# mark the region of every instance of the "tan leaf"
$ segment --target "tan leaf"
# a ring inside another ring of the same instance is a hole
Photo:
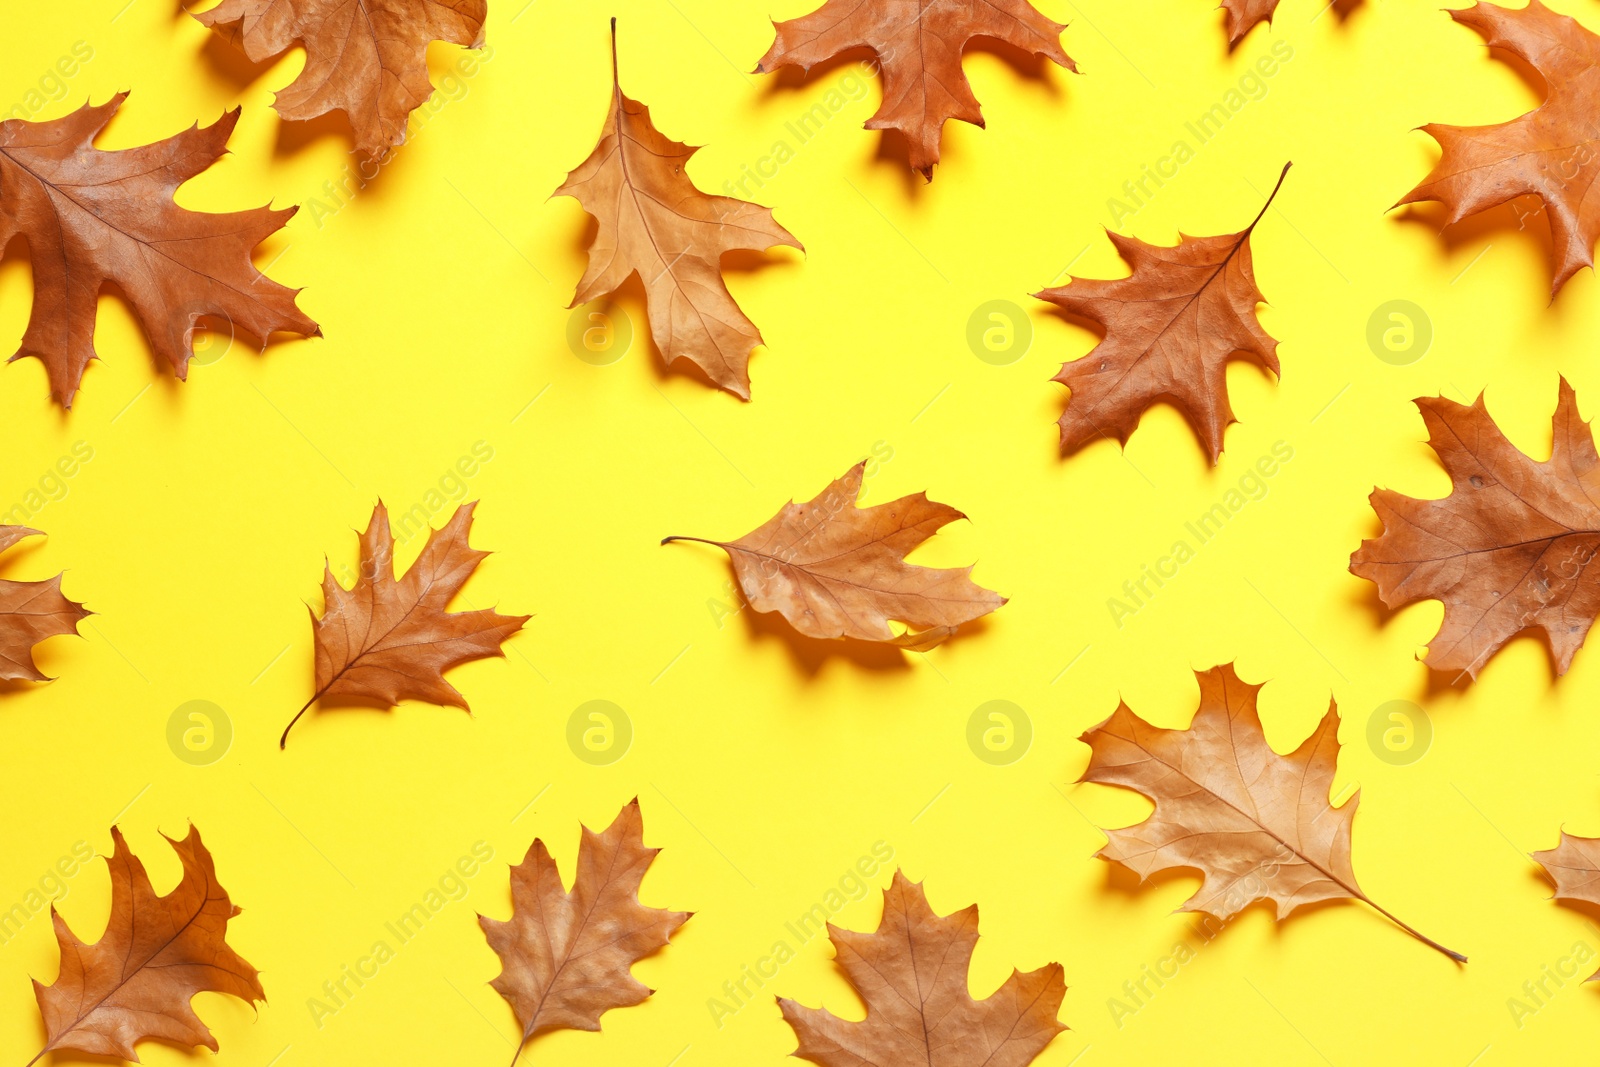
[[[572,890],[565,890],[557,867],[542,840],[535,839],[523,863],[511,869],[512,918],[506,922],[478,916],[489,945],[502,961],[502,973],[490,984],[510,1003],[523,1030],[517,1053],[536,1035],[560,1029],[599,1031],[603,1012],[642,1003],[653,992],[632,977],[631,965],[667,945],[671,936],[692,914],[646,907],[637,898],[642,879],[660,850],[643,846],[641,811],[635,798],[602,834],[584,828]]]
[[[191,999],[200,992],[227,993],[251,1003],[266,1001],[256,970],[225,942],[227,922],[240,913],[218,881],[211,857],[193,826],[183,841],[168,839],[182,863],[182,879],[170,894],[157,897],[141,862],[133,856],[120,832],[112,827],[114,853],[108,860],[112,891],[111,913],[103,937],[92,945],[79,940],[52,906],[52,915],[61,958],[60,975],[51,987],[33,982],[49,1041],[29,1065],[56,1051],[68,1050],[138,1062],[135,1042],[154,1039],[188,1047],[201,1045],[218,1052],[217,1040],[191,1009]]]
[[[18,233],[27,238],[34,280],[33,312],[15,360],[30,355],[45,363],[54,401],[70,409],[87,364],[97,357],[93,343],[99,293],[110,282],[122,289],[153,350],[184,380],[193,351],[193,333],[201,317],[220,320],[263,341],[279,330],[305,336],[320,335],[320,329],[295,306],[296,292],[265,278],[250,261],[253,249],[292,218],[298,208],[211,214],[180,209],[172,199],[178,187],[220,159],[240,114],[236,109],[208,128],[194,127],[166,140],[128,150],[102,151],[92,144],[128,96],[122,92],[100,107],[86,106],[63,118],[44,122],[0,121],[0,253]]]
[[[898,130],[908,141],[910,165],[930,181],[939,158],[943,124],[951,118],[984,127],[982,112],[962,69],[963,52],[975,37],[994,39],[1077,72],[1074,62],[1061,48],[1059,36],[1066,27],[1045,17],[1027,0],[988,0],[980,4],[964,0],[831,0],[806,16],[776,24],[776,40],[757,67],[758,74],[796,65],[804,71],[854,49],[871,49],[883,81],[883,102],[865,128]]]
[[[904,557],[948,523],[967,517],[954,508],[928,500],[924,492],[867,508],[856,508],[866,466],[863,460],[811,501],[797,505],[791,500],[767,523],[736,541],[726,543],[691,537],[668,537],[661,542],[696,541],[721,547],[729,553],[737,580],[749,604],[759,612],[779,612],[801,635],[823,639],[850,638],[925,651],[952,636],[961,624],[998,609],[1007,599],[969,581],[971,567],[938,569],[907,564]],[[888,621],[900,621],[917,631],[894,635]]]
[[[780,997],[780,1009],[800,1041],[795,1056],[828,1067],[1022,1067],[1033,1062],[1065,1028],[1056,1018],[1066,991],[1062,966],[1055,963],[1025,974],[1015,971],[990,997],[975,1001],[968,991],[968,970],[978,935],[978,908],[974,905],[942,918],[933,912],[920,885],[898,871],[884,897],[883,916],[875,933],[857,933],[828,924],[837,962],[868,1009],[865,1021],[855,1022]]]
[[[1555,900],[1600,906],[1600,839],[1578,837],[1562,831],[1557,848],[1533,853],[1531,857],[1546,871],[1556,885]],[[1586,981],[1600,980],[1599,970]]]
[[[1552,296],[1581,268],[1593,265],[1593,246],[1600,233],[1600,202],[1591,192],[1600,175],[1600,156],[1595,147],[1600,131],[1595,115],[1600,105],[1600,38],[1569,16],[1554,13],[1537,0],[1531,0],[1525,8],[1509,9],[1483,3],[1448,13],[1456,21],[1481,33],[1490,49],[1501,50],[1533,66],[1543,83],[1546,100],[1535,110],[1507,122],[1477,128],[1430,123],[1421,128],[1439,143],[1442,156],[1426,179],[1399,202],[1440,201],[1448,210],[1445,226],[1525,195],[1538,196],[1548,214],[1555,260]]]
[[[747,401],[750,395],[748,360],[753,347],[763,343],[760,333],[734,301],[721,278],[721,255],[737,251],[759,252],[781,244],[803,250],[799,242],[774,220],[771,209],[728,197],[706,195],[694,186],[684,168],[697,150],[661,135],[652,123],[648,108],[621,93],[617,70],[615,19],[612,23],[613,95],[601,137],[593,152],[554,194],[574,197],[599,226],[571,307],[613,293],[635,274],[643,281],[653,342],[668,364],[687,358],[720,387]]]
[[[392,707],[404,700],[417,700],[469,710],[466,700],[443,677],[443,672],[466,662],[504,654],[501,647],[531,616],[502,616],[489,609],[449,613],[447,607],[488,553],[473,549],[467,544],[475,502],[460,506],[443,529],[431,532],[419,557],[398,581],[394,576],[394,542],[385,506],[378,504],[361,539],[360,572],[352,589],[344,590],[328,567],[322,580],[326,609],[321,620],[312,615],[316,647],[316,692],[285,729],[280,748],[296,722],[318,699],[341,698],[376,701]]]
[[[336,111],[344,112],[355,130],[357,150],[375,157],[406,140],[408,116],[433,95],[426,60],[429,43],[437,40],[473,48],[482,48],[487,0],[275,0],[225,0],[221,5],[193,16],[243,50],[253,63],[263,63],[299,43],[306,51],[305,67],[290,85],[276,95],[274,107],[286,121],[309,120]]]
[[[1105,339],[1086,356],[1066,364],[1053,380],[1070,387],[1070,401],[1059,421],[1063,454],[1106,436],[1125,444],[1144,412],[1161,401],[1173,404],[1194,428],[1213,465],[1222,452],[1224,429],[1235,421],[1226,387],[1226,364],[1241,353],[1278,375],[1277,343],[1257,322],[1257,305],[1266,301],[1255,282],[1249,238],[1288,174],[1289,164],[1253,222],[1241,233],[1211,237],[1181,236],[1176,247],[1155,246],[1108,230],[1107,235],[1133,269],[1130,277],[1114,280],[1071,279],[1070,285],[1047,289],[1034,295],[1105,329]]]
[[[45,681],[52,680],[39,671],[32,658],[32,650],[35,645],[52,636],[77,633],[77,623],[91,614],[82,605],[64,597],[61,592],[61,574],[47,581],[23,582],[0,579],[0,681]],[[20,526],[0,526],[0,553],[27,537],[41,535],[40,531]]]
[[[1258,686],[1242,682],[1229,664],[1198,673],[1201,705],[1187,730],[1166,730],[1142,721],[1124,704],[1081,738],[1093,751],[1082,781],[1121,786],[1138,792],[1156,804],[1150,817],[1135,826],[1105,831],[1109,840],[1098,856],[1126,866],[1141,878],[1178,867],[1200,871],[1202,886],[1183,906],[1184,911],[1203,912],[1226,922],[1255,901],[1271,901],[1280,921],[1307,903],[1351,899],[1363,901],[1415,937],[1460,963],[1466,958],[1425,937],[1368,898],[1357,885],[1351,861],[1351,830],[1360,792],[1336,809],[1328,801],[1338,754],[1338,713],[1332,704],[1320,724],[1295,752],[1283,757],[1268,747],[1257,711]]]
[[[1374,582],[1384,604],[1391,609],[1429,598],[1444,602],[1441,630],[1430,644],[1425,660],[1432,669],[1475,675],[1498,649],[1522,630],[1542,630],[1555,657],[1557,673],[1565,673],[1600,609],[1600,567],[1594,566],[1600,544],[1600,462],[1592,435],[1579,415],[1573,388],[1562,378],[1554,417],[1552,458],[1539,463],[1514,447],[1489,417],[1481,395],[1470,408],[1440,397],[1417,399],[1434,450],[1452,481],[1451,495],[1439,500],[1412,499],[1390,490],[1375,489],[1369,500],[1385,527],[1379,538],[1366,540],[1352,556],[1350,572]]]

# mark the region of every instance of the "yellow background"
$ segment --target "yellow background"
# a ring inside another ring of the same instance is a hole
[[[1207,0],[1041,0],[1085,73],[1027,72],[980,48],[965,63],[991,128],[950,123],[931,187],[862,127],[879,89],[849,102],[754,195],[808,246],[729,273],[733,294],[765,334],[748,405],[658,365],[635,294],[619,302],[636,326],[633,349],[611,367],[580,362],[564,341],[588,223],[575,201],[546,197],[594,146],[608,101],[607,15],[620,16],[622,82],[672,138],[705,145],[688,171],[715,192],[860,68],[836,65],[806,81],[749,75],[781,19],[815,6],[680,0],[491,0],[492,57],[349,204],[317,224],[306,209],[257,255],[322,325],[327,339],[234,346],[183,384],[153,372],[141,334],[117,296],[102,299],[95,364],[70,416],[52,410],[37,360],[0,369],[0,509],[10,509],[80,440],[95,456],[31,522],[50,535],[5,554],[0,576],[37,580],[57,572],[96,616],[38,651],[55,683],[2,691],[0,908],[19,902],[78,840],[107,851],[114,817],[165,890],[178,866],[161,837],[197,824],[242,915],[228,937],[264,975],[263,1009],[207,993],[195,1002],[231,1065],[503,1063],[517,1031],[473,913],[508,914],[506,867],[543,836],[570,877],[581,822],[601,828],[637,793],[658,857],[644,901],[697,912],[670,948],[634,968],[656,997],[605,1017],[603,1033],[542,1037],[525,1056],[537,1065],[778,1065],[795,1045],[770,996],[862,1011],[817,939],[720,1029],[706,1006],[881,839],[944,913],[976,901],[983,913],[971,987],[986,996],[1012,969],[1064,964],[1067,1025],[1038,1063],[1526,1063],[1591,1048],[1600,1023],[1598,995],[1570,980],[1519,1026],[1506,1002],[1598,932],[1581,911],[1557,906],[1526,851],[1553,846],[1559,828],[1600,835],[1600,650],[1586,648],[1559,682],[1539,641],[1517,639],[1469,687],[1434,686],[1415,656],[1438,627],[1437,603],[1384,616],[1346,559],[1378,527],[1365,499],[1374,484],[1429,497],[1447,489],[1410,398],[1478,394],[1518,446],[1545,456],[1558,373],[1573,380],[1584,412],[1600,411],[1600,291],[1585,271],[1550,305],[1546,227],[1505,208],[1439,236],[1436,209],[1385,214],[1438,157],[1419,124],[1501,122],[1535,105],[1540,90],[1431,4],[1288,1],[1232,55]],[[1197,698],[1192,670],[1231,660],[1258,682],[1269,740],[1291,748],[1336,698],[1344,716],[1337,796],[1361,786],[1354,864],[1370,896],[1472,961],[1460,969],[1359,904],[1320,908],[1279,926],[1254,907],[1118,1026],[1107,1003],[1187,935],[1187,875],[1139,890],[1096,858],[1100,826],[1137,822],[1149,805],[1122,790],[1072,784],[1088,758],[1077,737],[1124,700],[1152,722],[1185,725]],[[1065,278],[1126,273],[1103,233],[1108,204],[1280,39],[1294,55],[1123,229],[1150,242],[1237,231],[1250,220],[1285,160],[1296,165],[1253,241],[1266,329],[1281,340],[1282,382],[1242,363],[1227,375],[1238,418],[1215,470],[1173,410],[1148,413],[1130,442],[1057,458],[1058,367],[1095,341],[1026,295]],[[164,0],[12,5],[0,54],[0,110],[21,102],[80,39],[95,52],[39,119],[132,89],[102,147],[142,145],[243,105],[231,155],[181,190],[195,210],[308,203],[355,164],[339,123],[285,128],[269,104],[302,66],[297,52],[257,70]],[[866,485],[872,503],[922,490],[968,513],[914,558],[958,566],[1012,599],[991,620],[927,655],[851,655],[740,614],[716,620],[730,568],[715,549],[656,543],[667,533],[732,538],[819,489],[878,446],[893,450]],[[309,715],[280,754],[276,735],[311,691],[311,627],[323,557],[347,567],[375,500],[409,510],[480,440],[495,451],[467,488],[480,503],[473,544],[494,550],[462,601],[535,616],[498,658],[452,672],[475,714],[421,705]],[[1295,457],[1139,614],[1116,627],[1105,604],[1281,440]],[[480,840],[496,858],[320,1030],[307,1005]],[[0,1050],[20,1065],[43,1043],[27,978],[54,979],[57,951],[42,913],[0,948]],[[964,336],[973,309],[996,298],[1027,308],[1035,334],[1026,358],[998,368],[976,359]],[[630,752],[610,767],[581,763],[565,742],[572,710],[596,698],[624,707],[636,732]],[[174,708],[198,698],[223,707],[236,733],[226,758],[197,768],[174,757],[165,732]],[[1409,766],[1384,762],[1365,741],[1372,711],[1395,699],[1423,703],[1435,729],[1431,751]],[[968,716],[995,698],[1024,707],[1036,736],[1019,763],[991,767],[967,748]],[[1436,334],[1423,360],[1396,368],[1368,349],[1367,318],[1393,298],[1424,307]],[[32,282],[20,240],[0,267],[0,350],[13,351],[27,320]],[[69,880],[61,912],[86,939],[104,928],[109,888],[98,860]],[[888,870],[835,921],[873,927]],[[189,1053],[142,1045],[149,1064],[188,1063]],[[435,44],[429,58],[442,77],[462,50]],[[1592,3],[1554,2],[1600,29]]]

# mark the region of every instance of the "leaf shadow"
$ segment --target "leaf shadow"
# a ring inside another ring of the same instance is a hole
[[[865,669],[890,672],[905,672],[912,668],[906,653],[896,646],[849,639],[819,639],[800,634],[777,612],[760,613],[747,604],[739,612],[748,637],[755,643],[777,640],[789,651],[792,664],[810,681],[814,680],[832,659],[845,660]]]
[[[240,92],[264,76],[281,58],[284,53],[269,57],[258,63],[251,60],[244,51],[219,33],[206,28],[204,42],[196,53],[206,67],[219,74]],[[179,3],[175,21],[193,18]]]

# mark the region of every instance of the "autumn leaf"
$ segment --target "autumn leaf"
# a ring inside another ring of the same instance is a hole
[[[779,612],[801,635],[823,639],[851,638],[925,651],[952,636],[961,624],[998,609],[1007,599],[969,581],[971,567],[940,569],[909,565],[904,557],[947,524],[967,517],[956,509],[928,500],[924,492],[867,508],[856,507],[866,465],[863,460],[807,504],[788,503],[768,522],[733,543],[693,537],[667,537],[661,542],[697,541],[727,550],[744,597],[759,612]],[[918,630],[895,635],[888,624],[891,619]]]
[[[1412,499],[1390,490],[1374,490],[1369,501],[1385,527],[1380,537],[1364,541],[1351,558],[1350,572],[1374,582],[1385,606],[1392,609],[1430,598],[1444,603],[1444,620],[1424,659],[1431,669],[1473,675],[1512,637],[1528,629],[1543,630],[1559,673],[1564,675],[1600,609],[1600,569],[1594,562],[1600,546],[1600,462],[1591,433],[1579,415],[1572,387],[1562,378],[1554,421],[1551,459],[1538,463],[1511,444],[1489,416],[1481,395],[1470,408],[1440,397],[1417,399],[1433,448],[1451,479],[1451,495],[1439,500]]]
[[[643,846],[642,814],[635,798],[602,834],[584,827],[572,891],[565,890],[559,871],[542,840],[535,839],[522,864],[511,868],[512,917],[506,922],[478,916],[487,941],[502,962],[502,973],[490,984],[510,1003],[523,1030],[516,1057],[531,1038],[558,1029],[599,1031],[603,1012],[642,1003],[653,992],[632,977],[631,965],[666,946],[671,936],[692,914],[646,907],[637,898],[642,880],[660,850]]]
[[[426,60],[429,43],[436,40],[473,48],[482,48],[487,0],[391,0],[375,3],[351,3],[347,0],[225,0],[221,5],[193,16],[243,50],[253,63],[263,63],[299,43],[306,51],[305,67],[291,84],[276,95],[274,108],[286,121],[310,120],[337,110],[345,113],[355,131],[357,150],[373,157],[405,142],[409,115],[433,95]]]
[[[1066,991],[1062,967],[1056,962],[1026,974],[1015,971],[989,998],[974,1000],[968,990],[968,969],[978,937],[977,905],[940,917],[930,908],[922,887],[898,871],[885,895],[882,919],[875,933],[857,933],[828,925],[838,964],[866,1006],[866,1018],[859,1022],[839,1018],[827,1010],[807,1008],[790,999],[779,998],[780,1010],[800,1041],[795,1056],[826,1067],[917,1064],[938,1067],[1022,1067],[1033,1062],[1059,1033],[1067,1029],[1056,1018]]]
[[[1243,232],[1210,238],[1182,235],[1176,247],[1155,246],[1108,230],[1108,236],[1132,269],[1131,277],[1114,280],[1071,279],[1070,285],[1047,289],[1034,295],[1105,329],[1105,338],[1086,356],[1066,364],[1053,380],[1070,388],[1070,400],[1059,421],[1062,453],[1072,453],[1098,438],[1110,437],[1125,445],[1143,413],[1159,402],[1172,403],[1193,427],[1214,466],[1222,452],[1224,430],[1235,421],[1227,393],[1226,364],[1241,353],[1278,375],[1277,342],[1258,324],[1256,308],[1265,299],[1256,284],[1249,240],[1282,184],[1291,164],[1286,166],[1258,215]]]
[[[321,335],[318,326],[295,307],[295,292],[264,277],[250,261],[253,249],[292,218],[298,208],[211,214],[180,209],[172,199],[178,187],[219,160],[240,114],[236,109],[208,128],[195,127],[155,144],[121,151],[101,151],[92,144],[126,99],[124,92],[100,107],[86,106],[64,118],[41,122],[0,120],[0,251],[19,233],[27,239],[34,280],[33,312],[15,360],[30,355],[45,363],[54,401],[70,409],[87,364],[97,357],[93,344],[98,295],[109,282],[121,288],[156,354],[186,380],[195,328],[202,317],[220,319],[263,341],[279,330],[305,336]]]
[[[1600,231],[1600,202],[1590,193],[1600,176],[1600,158],[1594,148],[1600,133],[1595,117],[1600,101],[1600,39],[1569,16],[1555,13],[1536,0],[1531,0],[1525,8],[1509,9],[1483,3],[1449,13],[1454,20],[1479,32],[1490,48],[1502,50],[1534,67],[1544,83],[1545,101],[1533,111],[1504,123],[1474,128],[1431,123],[1421,128],[1438,142],[1442,156],[1426,179],[1400,201],[1399,205],[1436,200],[1448,208],[1446,226],[1524,195],[1539,197],[1548,215],[1556,264],[1551,297],[1581,268],[1593,265],[1592,249]]]
[[[934,166],[939,162],[942,127],[950,118],[985,127],[981,110],[962,69],[963,52],[976,36],[993,39],[1076,72],[1076,65],[1060,46],[1060,34],[1066,27],[1043,16],[1028,0],[989,0],[981,4],[960,0],[831,0],[809,15],[776,24],[776,40],[757,66],[757,73],[767,73],[789,65],[805,71],[855,48],[871,49],[883,81],[883,103],[865,126],[869,129],[899,131],[908,142],[910,165],[931,182]]]
[[[1351,831],[1360,791],[1338,809],[1328,802],[1338,754],[1338,715],[1333,703],[1319,725],[1294,753],[1279,756],[1267,744],[1257,710],[1258,685],[1243,683],[1229,664],[1198,673],[1200,704],[1188,730],[1164,730],[1140,720],[1125,704],[1081,738],[1093,751],[1082,781],[1130,788],[1154,802],[1153,815],[1133,827],[1107,830],[1108,843],[1097,855],[1127,867],[1141,878],[1178,867],[1199,870],[1204,882],[1181,910],[1209,914],[1225,922],[1256,901],[1272,902],[1279,922],[1304,905],[1351,898],[1365,902],[1413,936],[1460,963],[1466,958],[1427,938],[1368,898],[1357,885],[1351,861]]]
[[[79,941],[52,905],[52,916],[61,958],[60,975],[51,987],[34,981],[34,990],[47,1030],[48,1043],[30,1063],[30,1067],[50,1053],[68,1050],[138,1062],[134,1045],[141,1040],[160,1040],[187,1047],[202,1045],[217,1053],[219,1043],[192,1010],[191,999],[200,992],[227,993],[252,1003],[266,1001],[256,970],[225,942],[227,922],[240,913],[218,881],[212,859],[194,826],[182,841],[168,839],[182,863],[182,879],[169,895],[156,896],[142,862],[133,856],[119,830],[112,827],[113,855],[108,859],[112,893],[111,913],[103,937],[94,945]]]
[[[83,606],[64,597],[61,592],[61,574],[47,581],[23,582],[0,579],[0,681],[52,681],[39,670],[32,659],[32,647],[52,636],[77,633],[77,623],[91,614]],[[29,536],[41,536],[40,531],[25,527],[0,525],[0,553]]]
[[[554,194],[574,197],[599,225],[572,308],[614,292],[636,274],[644,285],[652,338],[668,365],[685,358],[700,368],[716,385],[747,401],[750,396],[748,362],[751,351],[763,342],[760,332],[735,303],[721,277],[720,256],[735,251],[759,252],[781,244],[803,250],[801,244],[774,220],[770,209],[728,197],[706,195],[694,186],[684,168],[697,150],[661,135],[652,123],[648,108],[623,94],[618,80],[615,18],[612,22],[612,99],[601,137],[592,153]]]
[[[1234,47],[1257,25],[1263,22],[1270,23],[1276,8],[1281,0],[1222,0],[1221,7],[1226,13],[1226,28],[1229,38],[1229,48]]]
[[[1543,868],[1556,885],[1556,901],[1600,906],[1600,839],[1579,837],[1562,831],[1556,848],[1533,853],[1531,857]],[[1586,981],[1600,980],[1599,970]]]
[[[385,505],[379,502],[361,539],[360,572],[352,588],[346,591],[327,567],[322,584],[326,610],[320,620],[312,613],[316,650],[316,692],[285,729],[279,744],[282,748],[292,727],[316,701],[343,697],[374,701],[392,707],[404,700],[418,700],[469,710],[466,700],[443,677],[443,672],[466,662],[504,654],[501,647],[531,616],[504,616],[488,610],[448,613],[447,607],[488,553],[473,549],[467,544],[475,502],[460,506],[443,529],[431,532],[419,557],[398,581],[394,576],[394,542]]]

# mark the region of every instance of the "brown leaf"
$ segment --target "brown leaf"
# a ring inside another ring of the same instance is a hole
[[[433,95],[425,56],[430,42],[437,40],[472,48],[482,48],[487,0],[405,0],[401,2],[351,3],[347,0],[225,0],[220,6],[193,16],[243,50],[254,64],[282,54],[297,43],[305,47],[305,68],[287,88],[277,93],[274,108],[286,121],[310,120],[337,110],[345,113],[355,131],[357,150],[375,157],[406,140],[408,116]]]
[[[489,609],[449,613],[447,607],[488,553],[469,548],[468,537],[476,501],[459,507],[445,527],[431,532],[419,557],[398,581],[394,578],[394,542],[386,508],[379,502],[361,539],[360,572],[352,589],[344,590],[328,567],[322,583],[326,609],[321,620],[312,615],[316,647],[316,692],[285,729],[280,748],[298,719],[319,699],[346,698],[377,701],[391,707],[405,700],[418,700],[469,710],[466,700],[443,677],[443,672],[466,662],[505,654],[500,646],[521,628],[530,616],[502,616]]]
[[[1198,673],[1200,706],[1187,731],[1160,729],[1141,720],[1124,704],[1081,738],[1093,751],[1082,781],[1129,787],[1153,801],[1156,809],[1142,824],[1107,831],[1108,843],[1097,855],[1126,866],[1141,878],[1178,867],[1200,871],[1202,886],[1183,906],[1184,911],[1203,912],[1225,922],[1256,901],[1272,901],[1280,921],[1300,907],[1322,901],[1356,899],[1367,903],[1418,939],[1461,963],[1466,958],[1428,939],[1372,901],[1358,887],[1351,862],[1351,830],[1360,792],[1338,809],[1328,802],[1338,754],[1338,715],[1333,703],[1314,733],[1289,756],[1278,755],[1267,744],[1257,710],[1259,686],[1242,682],[1229,664]]]
[[[489,945],[502,961],[502,973],[490,984],[508,1001],[523,1029],[517,1052],[534,1036],[559,1029],[599,1031],[603,1012],[642,1003],[653,992],[633,978],[630,966],[666,946],[671,936],[692,914],[645,907],[637,898],[642,879],[660,850],[643,846],[641,814],[637,798],[624,808],[608,829],[600,835],[584,827],[572,891],[565,891],[557,866],[542,841],[536,838],[522,864],[511,869],[512,918],[504,922],[478,916]]]
[[[837,962],[867,1007],[866,1019],[857,1023],[780,997],[780,1009],[800,1041],[795,1056],[828,1067],[924,1065],[936,1067],[1022,1067],[1033,1062],[1059,1033],[1067,1029],[1056,1018],[1066,991],[1062,966],[1055,963],[1025,974],[1015,971],[991,997],[974,1001],[968,990],[968,969],[978,937],[978,907],[974,905],[942,918],[933,912],[920,885],[898,871],[885,895],[882,919],[875,933],[851,932],[828,924]]]
[[[1177,247],[1156,246],[1107,230],[1107,235],[1133,270],[1130,277],[1116,280],[1072,279],[1069,285],[1045,290],[1034,295],[1104,328],[1105,338],[1086,356],[1066,364],[1053,380],[1070,387],[1070,402],[1059,421],[1063,454],[1073,452],[1101,437],[1110,437],[1125,445],[1143,413],[1160,401],[1173,404],[1192,425],[1214,465],[1222,450],[1224,429],[1235,421],[1226,388],[1226,363],[1240,352],[1278,375],[1277,342],[1264,331],[1256,317],[1257,304],[1266,302],[1255,281],[1249,238],[1285,179],[1288,164],[1253,223],[1240,233],[1211,237],[1181,236]]]
[[[1600,162],[1593,145],[1600,133],[1595,117],[1600,104],[1600,39],[1569,16],[1554,13],[1537,0],[1531,0],[1525,8],[1509,9],[1483,3],[1450,12],[1452,19],[1481,33],[1490,48],[1503,50],[1533,66],[1544,82],[1546,98],[1537,109],[1507,122],[1477,128],[1430,124],[1422,128],[1440,144],[1441,158],[1426,179],[1399,202],[1440,201],[1448,210],[1446,226],[1524,195],[1538,196],[1548,215],[1556,260],[1552,297],[1578,269],[1593,265],[1592,247],[1600,233],[1600,204],[1590,192],[1600,176]]]
[[[1557,848],[1533,853],[1531,857],[1544,868],[1556,885],[1555,900],[1600,906],[1600,839],[1578,837],[1562,831]],[[1587,981],[1600,980],[1600,971],[1596,971]]]
[[[83,606],[64,597],[61,592],[61,574],[47,581],[37,582],[22,582],[0,579],[0,681],[52,681],[39,671],[32,658],[32,647],[52,636],[77,633],[77,623],[91,614]],[[0,553],[27,537],[41,535],[39,531],[26,527],[0,525]]]
[[[114,850],[108,861],[112,891],[111,913],[103,938],[93,945],[78,940],[52,905],[52,915],[61,958],[60,976],[51,987],[33,982],[49,1041],[30,1065],[53,1051],[68,1050],[138,1062],[134,1044],[151,1038],[186,1047],[203,1045],[216,1053],[219,1043],[192,1010],[191,999],[200,992],[228,993],[251,1003],[266,1001],[256,970],[225,942],[227,922],[240,912],[217,879],[211,855],[202,844],[198,830],[192,826],[183,841],[168,839],[182,863],[182,879],[170,894],[156,896],[142,863],[133,856],[119,830],[111,828]]]
[[[1562,378],[1554,421],[1551,459],[1538,463],[1511,444],[1488,415],[1481,395],[1470,408],[1440,397],[1417,399],[1430,440],[1452,482],[1452,494],[1441,500],[1417,500],[1389,490],[1374,490],[1369,500],[1385,527],[1380,537],[1364,541],[1351,558],[1350,572],[1374,582],[1384,604],[1391,609],[1429,598],[1443,602],[1445,618],[1424,660],[1434,670],[1475,674],[1502,645],[1525,629],[1543,630],[1560,674],[1565,673],[1600,609],[1600,567],[1593,566],[1600,544],[1600,460],[1570,385]]]
[[[186,379],[194,330],[201,317],[222,320],[262,341],[281,330],[304,336],[321,335],[318,326],[295,307],[296,292],[267,279],[250,262],[253,249],[292,218],[298,208],[211,214],[180,209],[172,199],[177,188],[221,158],[240,114],[236,108],[211,127],[195,127],[152,145],[106,152],[92,145],[128,96],[122,92],[100,107],[86,106],[63,118],[44,122],[0,121],[0,252],[17,233],[27,239],[34,278],[34,308],[20,350],[11,358],[38,357],[46,366],[54,400],[69,409],[88,363],[97,357],[93,345],[98,295],[109,282],[121,288],[156,354],[170,364],[179,380]]]
[[[1222,7],[1226,13],[1226,28],[1229,38],[1230,49],[1235,46],[1257,25],[1263,22],[1270,23],[1276,8],[1281,0],[1222,0]]]
[[[757,66],[757,74],[770,72],[789,65],[805,71],[855,48],[871,49],[883,81],[883,103],[865,125],[866,129],[897,129],[907,140],[911,167],[931,181],[934,166],[939,162],[942,127],[949,118],[985,127],[981,110],[962,69],[963,52],[974,37],[992,38],[1032,55],[1044,57],[1075,73],[1078,69],[1059,43],[1064,26],[1041,15],[1028,0],[988,0],[981,4],[960,0],[831,0],[806,16],[776,24],[776,41]]]
[[[748,358],[763,337],[730,296],[721,276],[720,259],[725,252],[759,252],[781,244],[803,250],[803,246],[774,220],[771,209],[728,197],[706,195],[694,186],[684,168],[697,150],[661,135],[652,124],[648,108],[621,93],[617,72],[615,19],[612,23],[613,95],[601,137],[592,153],[554,194],[574,197],[598,224],[585,272],[570,307],[613,293],[637,273],[644,285],[653,341],[668,365],[685,358],[700,368],[714,383],[744,400],[750,397]]]
[[[691,537],[668,537],[661,542],[698,541],[725,549],[730,554],[736,578],[749,604],[759,612],[779,612],[801,635],[824,639],[849,638],[925,651],[952,636],[961,624],[998,609],[1006,599],[969,581],[971,567],[940,569],[909,565],[904,557],[948,523],[967,517],[950,506],[929,501],[924,492],[868,508],[856,508],[866,466],[863,460],[811,501],[798,505],[791,500],[767,523],[736,541],[727,543]],[[894,635],[888,623],[892,618],[920,631]]]

